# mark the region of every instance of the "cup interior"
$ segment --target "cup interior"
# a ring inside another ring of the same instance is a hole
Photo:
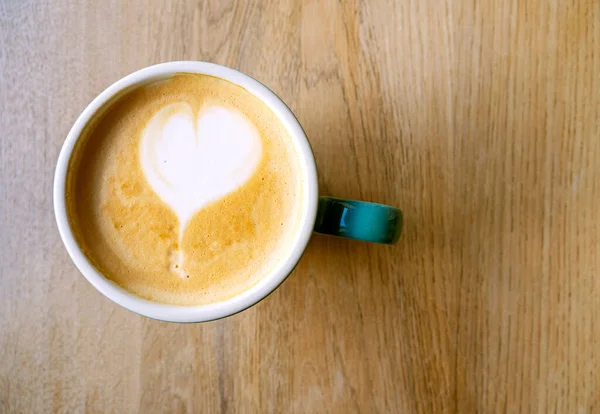
[[[238,71],[223,66],[205,62],[183,61],[164,63],[142,69],[124,77],[110,86],[97,96],[84,110],[77,119],[67,136],[58,159],[54,180],[54,207],[57,224],[63,242],[71,258],[79,270],[97,290],[116,303],[136,313],[155,319],[173,322],[202,322],[226,317],[241,311],[259,302],[279,286],[291,272],[299,260],[311,236],[315,222],[318,197],[318,184],[315,160],[307,138],[300,124],[292,112],[278,96],[258,81]],[[303,193],[300,220],[297,233],[293,236],[288,253],[277,265],[254,286],[236,296],[223,301],[194,306],[181,306],[164,304],[150,301],[137,296],[104,277],[90,262],[79,248],[68,219],[65,195],[68,166],[75,146],[86,124],[113,100],[121,94],[138,87],[171,77],[178,73],[189,73],[209,75],[226,80],[242,87],[258,98],[277,116],[288,132],[293,142],[301,167]]]

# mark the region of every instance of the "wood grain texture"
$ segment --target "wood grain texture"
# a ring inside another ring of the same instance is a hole
[[[0,413],[58,412],[257,412],[600,413],[600,106],[600,2],[593,0],[501,0],[243,1],[11,1],[0,1]],[[234,67],[269,85],[296,113],[311,141],[319,168],[322,194],[376,201],[403,207],[406,223],[399,245],[385,247],[315,235],[297,269],[273,295],[253,308],[228,319],[200,325],[177,325],[148,320],[118,307],[98,294],[72,266],[54,224],[51,190],[54,167],[63,139],[80,111],[101,90],[125,74],[154,63],[178,59],[206,60]]]

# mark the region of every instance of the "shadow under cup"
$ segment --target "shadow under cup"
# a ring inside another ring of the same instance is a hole
[[[58,228],[66,248],[75,265],[94,287],[111,300],[132,311],[151,318],[174,322],[202,322],[229,316],[256,304],[279,286],[291,272],[301,257],[313,231],[361,240],[383,243],[393,243],[398,239],[402,225],[402,216],[400,210],[379,204],[325,197],[319,200],[316,168],[313,154],[305,134],[292,112],[272,91],[250,77],[232,69],[206,62],[169,62],[142,69],[127,76],[110,86],[91,102],[80,115],[68,134],[58,159],[54,182],[54,206]],[[102,117],[99,113],[121,96],[136,88],[170,78],[179,73],[201,74],[223,79],[241,87],[256,97],[273,112],[290,137],[300,166],[301,181],[300,214],[295,230],[290,238],[289,247],[271,269],[254,285],[236,296],[217,302],[200,305],[186,306],[163,304],[144,299],[131,293],[104,277],[90,262],[77,243],[73,230],[69,222],[65,196],[67,188],[67,170],[77,142],[85,127],[93,120]]]

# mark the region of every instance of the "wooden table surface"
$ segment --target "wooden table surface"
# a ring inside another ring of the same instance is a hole
[[[274,1],[54,1],[3,0],[0,11],[0,413],[103,412],[443,413],[599,413],[600,403],[600,2],[596,0],[501,0],[476,2],[464,0]],[[405,231],[398,245],[387,247],[315,235],[297,269],[273,295],[250,310],[224,320],[204,324],[178,325],[149,320],[122,309],[103,297],[77,272],[61,243],[54,220],[51,188],[57,154],[73,121],[94,96],[118,78],[152,63],[183,59],[212,61],[238,69],[269,85],[295,112],[311,140],[320,173],[321,193],[398,205],[405,212]]]

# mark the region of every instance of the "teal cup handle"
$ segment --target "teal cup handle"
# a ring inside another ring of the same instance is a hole
[[[348,200],[330,197],[320,197],[314,231],[319,233],[343,237],[370,242],[388,244],[394,244],[398,239],[402,230],[403,220],[402,212],[397,208],[381,204],[354,200]]]

